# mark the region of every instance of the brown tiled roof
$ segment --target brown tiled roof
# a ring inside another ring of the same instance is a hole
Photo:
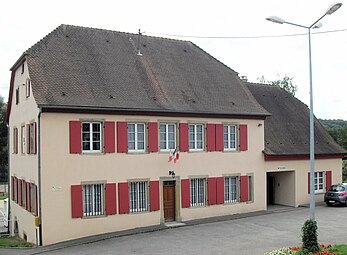
[[[265,154],[270,155],[309,155],[309,143],[310,139],[309,130],[309,108],[294,96],[277,86],[251,83],[245,83],[256,99],[271,115],[265,119]],[[347,151],[338,145],[329,134],[317,119],[315,118],[314,122],[315,154],[324,155],[340,154],[347,155]]]
[[[125,110],[131,111],[214,114],[253,116],[265,116],[269,113],[261,107],[239,78],[236,72],[226,66],[208,54],[191,42],[145,36],[141,36],[140,41],[141,56],[137,56],[137,47],[138,35],[98,29],[61,25],[28,50],[25,55],[27,59],[34,97],[38,105],[44,107]]]

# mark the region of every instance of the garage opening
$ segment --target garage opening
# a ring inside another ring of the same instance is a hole
[[[295,206],[295,171],[280,171],[276,172],[267,172],[267,205],[269,206],[274,205]]]

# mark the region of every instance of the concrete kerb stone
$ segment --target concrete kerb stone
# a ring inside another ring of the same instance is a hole
[[[97,242],[109,239],[127,236],[138,234],[148,233],[173,228],[184,227],[219,222],[259,216],[268,214],[286,212],[286,211],[299,210],[307,207],[286,207],[279,210],[275,210],[269,211],[264,210],[247,213],[222,216],[212,217],[194,220],[187,221],[183,222],[184,224],[173,227],[171,226],[166,226],[163,224],[153,226],[137,228],[128,230],[120,231],[109,233],[92,236],[66,241],[60,243],[44,246],[29,248],[24,250],[31,252],[26,254],[40,254],[71,247],[75,246],[88,244]],[[2,250],[6,250],[6,248],[0,248],[0,252]]]

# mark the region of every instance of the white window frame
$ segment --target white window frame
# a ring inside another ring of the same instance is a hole
[[[82,132],[81,130],[82,136],[82,152],[87,153],[89,152],[94,153],[98,153],[102,151],[102,147],[103,133],[102,134],[103,128],[103,123],[98,121],[83,121],[82,124]],[[100,137],[99,141],[96,140],[94,141],[93,136],[94,133],[98,133],[93,131],[93,125],[95,125],[95,124],[99,125],[99,137]],[[84,132],[83,129],[83,125],[87,125],[88,123],[89,127],[89,139],[88,141],[83,139],[83,134],[88,132]],[[94,142],[98,142],[99,142],[99,149],[94,149]],[[89,144],[89,150],[83,148],[85,147],[83,146],[85,142]]]
[[[207,202],[207,182],[206,178],[193,178],[191,179],[190,180],[190,206],[193,207],[201,207],[206,206]]]
[[[146,124],[144,123],[128,123],[128,152],[145,152],[146,150]],[[134,141],[131,141],[135,143],[135,148],[133,149],[130,148],[129,143],[130,143],[129,134],[129,126],[132,126],[130,125],[134,125]],[[138,148],[139,142],[143,142],[137,137],[139,137],[138,125],[139,126],[142,125],[143,127],[143,141],[144,146],[143,149],[140,149]]]
[[[149,205],[149,185],[148,181],[137,181],[135,182],[130,182],[129,185],[129,202],[130,212],[133,213],[144,212],[148,211]]]
[[[321,193],[325,191],[325,172],[323,171],[318,171],[314,173],[314,179],[315,193]],[[321,188],[318,187],[321,185]]]
[[[105,215],[105,184],[103,183],[94,183],[92,184],[83,184],[82,188],[83,190],[82,194],[83,200],[83,216],[86,217]]]
[[[223,128],[223,137],[224,151],[236,151],[238,147],[237,141],[238,133],[237,135],[238,126],[234,124],[225,124]],[[232,137],[233,134],[235,138],[234,141],[234,148],[232,145],[233,140],[231,139]],[[233,127],[235,130],[234,134],[231,132],[232,130]],[[227,136],[227,138],[225,141],[225,136]],[[227,129],[226,131],[225,133],[225,129]],[[227,146],[226,144],[227,142]]]
[[[177,135],[176,128],[176,124],[174,123],[160,123],[159,127],[160,139],[160,151],[166,151],[175,150],[177,145],[177,138],[176,133]],[[172,132],[169,132],[169,126],[173,126],[174,130],[173,135],[174,133],[174,138],[173,143],[174,141],[174,145],[171,149],[169,146],[169,142],[172,142],[170,141],[169,140],[169,134]],[[163,133],[162,126],[165,126],[165,130]],[[162,134],[165,136],[163,141],[162,139]],[[162,143],[165,143],[165,145],[163,148]]]
[[[225,176],[224,179],[224,203],[228,203],[228,204],[232,203],[236,203],[239,202],[239,182],[240,184],[239,177],[237,176]]]
[[[189,151],[204,151],[204,140],[205,136],[204,131],[204,124],[189,124],[188,128],[189,142]],[[202,144],[201,148],[197,148],[198,146],[198,142],[201,140],[198,140],[197,135],[197,127],[200,126],[201,126],[202,133],[201,146]],[[192,141],[191,139],[191,131],[193,131],[193,132],[194,137]],[[193,144],[193,146],[190,145]]]

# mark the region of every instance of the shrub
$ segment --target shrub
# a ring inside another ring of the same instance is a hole
[[[318,229],[316,221],[314,220],[308,219],[310,220],[306,220],[302,228],[302,235],[303,251],[306,252],[306,251],[314,253],[314,252],[318,252],[320,251],[320,247],[318,243],[317,233],[317,229]]]

